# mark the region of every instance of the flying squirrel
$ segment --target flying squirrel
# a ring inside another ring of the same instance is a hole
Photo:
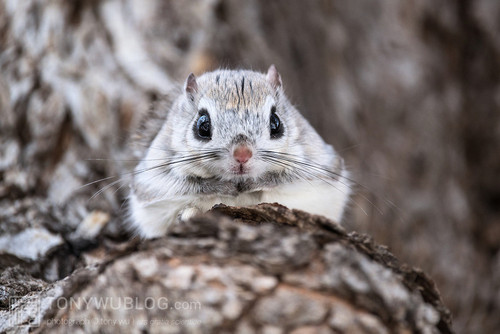
[[[152,118],[144,120],[141,136],[146,137],[146,133],[152,133],[151,138],[131,178],[128,208],[130,224],[137,234],[144,238],[154,238],[166,234],[171,225],[205,211],[220,203],[235,206],[255,205],[264,202],[276,202],[289,207],[325,216],[340,223],[351,193],[351,183],[342,158],[323,140],[309,123],[290,102],[284,93],[281,76],[272,64],[266,74],[247,70],[218,70],[196,77],[191,73],[172,99],[158,104]]]

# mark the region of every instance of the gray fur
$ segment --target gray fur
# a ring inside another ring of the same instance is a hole
[[[131,185],[131,195],[142,211],[159,203],[169,203],[181,197],[188,203],[197,203],[209,197],[236,199],[243,194],[251,195],[252,201],[268,198],[270,190],[300,182],[313,182],[319,180],[327,184],[338,185],[343,181],[348,190],[347,179],[340,180],[345,171],[342,160],[335,152],[331,146],[327,145],[287,99],[281,86],[281,78],[273,65],[266,74],[249,71],[220,70],[202,75],[198,78],[190,75],[186,81],[183,92],[178,91],[175,99],[163,98],[148,115],[138,137],[149,146],[137,167]],[[234,170],[233,148],[243,143],[252,149],[253,156],[246,165],[245,174],[237,174]],[[207,109],[212,125],[212,140],[201,140],[195,135],[193,130],[201,109]],[[270,118],[273,105],[284,129],[284,135],[279,138],[270,138]],[[142,222],[134,222],[140,230]]]

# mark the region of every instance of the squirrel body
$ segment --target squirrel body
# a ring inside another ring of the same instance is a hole
[[[280,76],[275,67],[271,66],[266,74],[250,71],[219,70],[203,74],[197,78],[191,73],[186,80],[183,89],[172,102],[159,105],[155,118],[150,119],[140,136],[147,137],[146,132],[152,130],[154,138],[136,168],[130,185],[129,210],[131,225],[141,237],[150,238],[164,235],[172,224],[179,220],[185,220],[220,203],[237,206],[255,205],[264,202],[277,202],[286,206],[326,216],[339,223],[351,192],[348,173],[341,158],[330,145],[326,144],[307,121],[288,100],[284,93]]]

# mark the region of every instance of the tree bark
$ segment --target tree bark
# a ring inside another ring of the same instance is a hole
[[[449,312],[443,305],[434,283],[421,271],[403,265],[384,247],[375,245],[368,236],[346,231],[327,219],[274,204],[262,204],[255,207],[234,208],[220,205],[209,214],[197,217],[186,223],[177,225],[168,237],[144,242],[134,241],[112,245],[102,245],[91,252],[98,264],[76,271],[66,279],[51,285],[10,273],[5,279],[18,285],[17,292],[25,295],[10,313],[3,312],[4,324],[20,321],[11,327],[2,327],[4,331],[24,326],[42,332],[163,332],[246,333],[274,331],[300,333],[403,333],[407,332],[451,333],[451,320]],[[32,304],[41,300],[40,315],[34,314]]]

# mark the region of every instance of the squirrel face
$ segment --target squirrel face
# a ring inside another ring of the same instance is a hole
[[[272,65],[266,75],[250,71],[237,71],[221,70],[205,74],[197,78],[191,73],[187,78],[184,87],[184,93],[167,121],[173,137],[172,146],[175,151],[182,152],[205,154],[207,159],[200,159],[189,165],[189,173],[202,177],[218,177],[225,180],[240,178],[256,178],[268,172],[278,172],[286,168],[285,164],[261,158],[267,152],[300,153],[300,147],[292,140],[296,137],[294,122],[289,105],[281,86],[281,77]]]

